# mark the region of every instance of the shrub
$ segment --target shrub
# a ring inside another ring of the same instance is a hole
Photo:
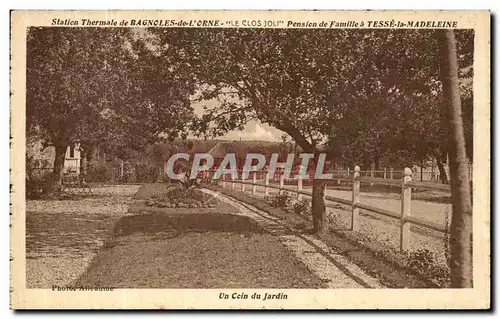
[[[158,180],[158,175],[159,173],[158,166],[154,164],[145,162],[140,162],[142,163],[135,163],[136,182],[140,182],[141,183],[146,182],[150,183],[155,182]]]
[[[178,187],[179,187],[184,191],[186,192],[192,189],[195,189],[200,187],[201,179],[197,178],[198,179],[191,179],[187,177],[188,178],[178,180]]]
[[[291,201],[291,197],[289,193],[285,191],[280,190],[280,191],[277,195],[268,197],[266,199],[273,207],[282,208],[288,208],[290,205]]]
[[[216,205],[209,200],[213,198],[209,195],[204,193],[197,189],[193,188],[184,188],[179,185],[170,187],[166,193],[155,195],[151,197],[147,200],[146,205],[151,206],[172,208],[176,207],[207,208],[214,208]]]
[[[328,217],[328,221],[331,226],[335,226],[342,225],[341,220],[341,218],[340,214],[333,212],[329,214],[328,213],[327,219]]]
[[[433,281],[442,287],[446,287],[449,285],[450,273],[449,268],[443,265],[437,261],[433,252],[427,249],[421,249],[414,251],[410,252],[408,257],[407,266],[421,276],[429,279]]]
[[[96,182],[110,182],[114,180],[114,176],[112,167],[97,161],[93,161],[88,164],[87,169],[87,181]]]
[[[311,213],[311,204],[309,200],[304,198],[292,204],[291,209],[292,212],[298,214],[302,216],[309,216]]]
[[[26,180],[26,198],[31,199],[38,199],[45,195],[51,193],[53,189],[52,172],[48,171],[38,174],[31,174]]]

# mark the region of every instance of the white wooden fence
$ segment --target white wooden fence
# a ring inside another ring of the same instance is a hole
[[[335,208],[337,207],[330,202],[338,203],[350,206],[352,214],[351,223],[351,230],[358,231],[360,226],[359,219],[359,215],[360,209],[395,219],[400,221],[400,251],[408,251],[411,238],[410,226],[413,224],[442,233],[447,233],[446,227],[440,224],[412,216],[411,211],[411,198],[412,188],[445,191],[450,192],[450,185],[420,182],[412,182],[412,171],[409,167],[404,169],[404,175],[400,181],[373,177],[363,177],[359,166],[356,166],[353,171],[348,170],[343,174],[337,174],[334,180],[338,182],[342,180],[352,181],[352,200],[348,200],[327,195],[324,196],[326,207]],[[401,211],[398,213],[380,208],[364,204],[360,202],[360,185],[362,181],[370,183],[375,183],[386,185],[397,186],[401,188]],[[270,184],[270,177],[268,172],[260,171],[251,173],[252,178],[250,181],[242,179],[240,180],[228,180],[222,174],[222,187],[226,188],[230,182],[232,189],[236,189],[236,184],[240,185],[240,191],[245,192],[247,184],[251,186],[252,195],[256,195],[258,186],[264,189],[264,196],[269,196],[269,189],[275,189],[295,193],[298,200],[303,196],[311,197],[313,193],[303,190],[303,180],[299,179],[295,179],[297,182],[295,189],[285,188],[285,180],[284,175],[280,175],[279,185]],[[264,183],[257,183],[257,175],[264,176]]]

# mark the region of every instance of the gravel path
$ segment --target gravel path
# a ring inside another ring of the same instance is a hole
[[[400,239],[400,221],[367,211],[361,210],[360,227],[358,233],[365,243],[376,243],[394,251],[399,251]],[[409,250],[413,251],[421,249],[427,249],[434,253],[437,261],[446,266],[445,249],[446,238],[443,234],[418,226],[412,224],[411,231],[412,235]],[[412,215],[444,225],[446,219],[445,214],[447,208],[451,215],[451,206],[447,204],[443,204],[418,200],[412,200]],[[361,202],[377,207],[394,211],[399,212],[401,203],[398,194],[366,193],[361,193]],[[351,208],[342,204],[338,204],[336,209],[332,208],[327,208],[328,219],[331,227],[338,230],[346,230],[350,228],[351,218]],[[350,200],[352,195],[350,191],[327,190],[328,195],[342,198]],[[264,195],[262,187],[257,187],[256,197],[263,198]],[[245,191],[246,195],[251,195],[251,186],[247,185]],[[240,185],[236,184],[235,191],[240,191]],[[276,194],[277,190],[270,190],[270,195]],[[226,188],[230,188],[232,183],[227,183]],[[285,186],[292,189],[294,186]],[[426,213],[425,209],[430,209]]]
[[[26,280],[28,288],[49,288],[53,286],[64,286],[69,284],[81,275],[103,244],[105,239],[117,220],[126,215],[129,204],[133,203],[132,196],[137,190],[139,186],[129,185],[92,188],[94,195],[84,198],[72,200],[40,200],[36,201],[28,200],[26,204]]]
[[[249,217],[256,221],[260,226],[273,235],[278,236],[282,244],[293,253],[293,255],[305,265],[314,273],[325,282],[328,288],[383,288],[383,286],[375,279],[367,274],[357,266],[349,261],[341,255],[333,251],[323,242],[314,236],[304,234],[285,225],[281,220],[251,206],[237,201],[234,199],[207,189],[202,190],[237,209],[240,215]]]

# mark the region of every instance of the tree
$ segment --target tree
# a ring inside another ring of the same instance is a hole
[[[320,154],[318,146],[324,141],[339,108],[347,108],[342,100],[342,93],[349,89],[348,75],[356,76],[346,64],[352,68],[356,63],[349,61],[351,56],[340,52],[348,52],[347,48],[356,45],[345,37],[349,32],[341,30],[337,32],[329,32],[322,30],[294,30],[232,29],[217,30],[203,29],[153,29],[158,39],[156,44],[166,56],[176,55],[184,60],[184,65],[198,80],[200,87],[199,100],[218,100],[218,107],[207,110],[195,127],[199,132],[214,136],[220,135],[230,130],[242,128],[249,120],[257,119],[288,134],[304,152],[315,154],[315,162]],[[313,227],[315,232],[322,232],[326,227],[324,196],[324,181],[314,179],[312,197]],[[331,54],[339,59],[333,64],[330,59]],[[329,87],[342,88],[342,91],[331,90],[327,93]],[[323,37],[329,37],[329,42]],[[330,43],[337,43],[333,47]]]
[[[50,28],[30,28],[28,33],[27,48],[27,127],[37,133],[46,146],[55,146],[54,173],[54,180],[60,183],[66,147],[75,141],[86,130],[89,135],[100,136],[109,128],[102,124],[106,109],[106,102],[115,98],[109,96],[119,91],[107,89],[114,83],[110,65],[107,61],[118,61],[123,50],[113,54],[113,35],[108,31],[86,29]],[[97,43],[106,43],[98,46]],[[114,75],[119,77],[120,73]],[[109,59],[112,55],[113,60]]]
[[[462,115],[461,99],[459,87],[458,66],[455,36],[453,30],[438,30],[437,34],[441,42],[440,50],[441,60],[441,77],[443,85],[443,93],[446,105],[446,110],[449,114],[449,131],[451,135],[449,140],[450,150],[450,171],[452,195],[452,220],[450,230],[451,280],[451,286],[455,288],[472,287],[471,233],[472,219],[471,192],[468,177],[466,148]]]
[[[217,136],[234,129],[241,129],[250,120],[258,120],[285,132],[305,152],[319,154],[318,146],[328,141],[331,159],[366,165],[399,159],[404,155],[404,163],[424,160],[434,147],[442,147],[442,127],[439,115],[442,99],[440,94],[439,69],[438,45],[431,30],[352,30],[214,29],[151,29],[156,36],[155,46],[166,56],[178,56],[184,67],[196,78],[199,85],[198,101],[216,100],[217,107],[206,107],[205,113],[194,127],[199,132]],[[324,183],[316,179],[313,183],[313,222],[315,232],[325,229]]]
[[[352,94],[349,109],[336,123],[329,140],[330,150],[349,165],[361,163],[366,167],[373,163],[378,167],[382,162],[401,167],[424,162],[431,156],[436,157],[443,181],[447,183],[447,173],[444,166],[448,152],[448,119],[442,111],[444,107],[439,71],[438,43],[433,30],[368,30],[356,41],[355,54],[362,57],[360,67],[365,75],[358,80],[357,94]],[[463,109],[468,155],[472,158],[472,76],[473,32],[469,30],[459,30],[459,38],[460,90],[467,103],[463,105]]]
[[[37,135],[45,145],[55,147],[55,155],[53,172],[54,182],[61,182],[64,157],[67,146],[79,141],[88,148],[97,147],[118,151],[125,148],[140,148],[163,133],[175,138],[193,113],[188,98],[193,92],[193,86],[183,78],[174,78],[169,70],[175,69],[175,65],[156,64],[158,58],[144,48],[144,44],[131,29],[118,28],[46,28],[33,27],[29,29],[27,41],[27,131]],[[162,58],[161,63],[172,62]]]

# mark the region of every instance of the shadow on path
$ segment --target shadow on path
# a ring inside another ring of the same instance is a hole
[[[258,224],[248,217],[222,213],[207,212],[209,213],[192,213],[182,214],[176,213],[172,214],[158,213],[151,213],[147,214],[123,217],[117,223],[114,228],[113,237],[126,236],[136,233],[140,233],[146,235],[156,234],[167,231],[176,231],[179,235],[191,232],[222,232],[245,233],[253,232],[254,233],[263,233],[264,231]]]

